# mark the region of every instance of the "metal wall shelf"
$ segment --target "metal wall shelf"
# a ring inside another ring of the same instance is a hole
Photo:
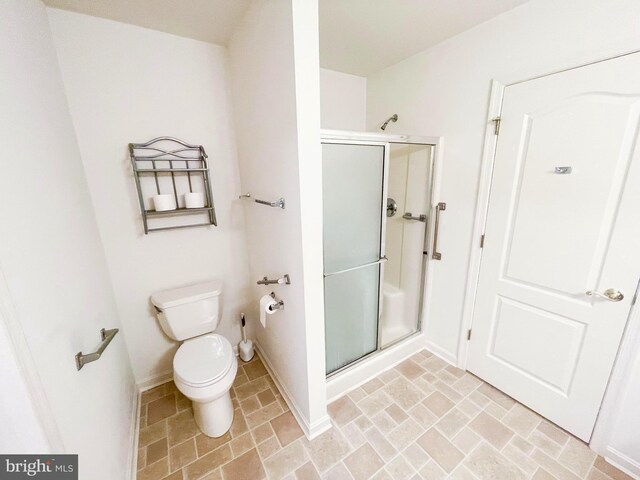
[[[203,207],[201,208],[180,208],[173,210],[163,211],[147,210],[145,211],[147,216],[170,216],[175,215],[190,214],[208,212],[212,211],[214,207]]]
[[[200,226],[217,225],[215,211],[209,177],[208,157],[202,145],[192,145],[172,137],[159,137],[144,143],[129,143],[129,150],[138,196],[145,234],[154,231]],[[170,194],[174,196],[176,209],[157,211],[151,208],[151,197],[157,194]],[[183,194],[202,190],[205,198],[205,206],[197,208],[184,208],[181,201]],[[200,220],[199,223],[188,222],[184,223],[156,224],[163,217],[174,217],[176,216]],[[148,224],[151,218],[155,218],[153,227]],[[206,214],[206,221],[201,220]]]

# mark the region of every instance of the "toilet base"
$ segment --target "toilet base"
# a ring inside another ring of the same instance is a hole
[[[229,391],[228,391],[220,397],[212,401],[204,403],[193,401],[193,411],[196,424],[205,435],[211,437],[219,437],[225,434],[230,428],[233,421],[234,411]]]

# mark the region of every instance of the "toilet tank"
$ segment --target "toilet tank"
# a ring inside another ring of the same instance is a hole
[[[215,331],[218,325],[220,314],[220,297],[222,289],[222,281],[216,280],[168,290],[155,293],[151,296],[151,302],[155,306],[159,322],[163,330],[170,338],[180,341]]]

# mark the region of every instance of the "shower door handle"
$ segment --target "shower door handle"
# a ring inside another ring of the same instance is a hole
[[[432,259],[437,260],[441,260],[442,255],[438,251],[438,236],[439,232],[440,212],[446,210],[446,203],[441,202],[436,205],[435,220],[434,229],[433,246],[433,250]]]

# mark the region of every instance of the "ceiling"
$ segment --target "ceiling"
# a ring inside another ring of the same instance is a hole
[[[320,18],[320,63],[322,67],[362,76],[381,70],[474,26],[528,1],[524,0],[319,0]]]
[[[320,17],[320,63],[322,67],[362,76],[381,70],[529,0],[318,0]],[[226,46],[250,2],[257,0],[42,0],[49,6],[109,19]]]
[[[220,45],[226,45],[231,37],[235,28],[252,0],[43,0],[47,6],[58,8],[148,28]]]

